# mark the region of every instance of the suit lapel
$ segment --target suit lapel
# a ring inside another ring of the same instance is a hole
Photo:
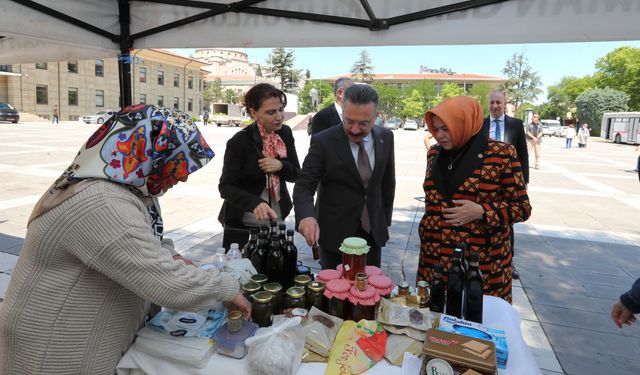
[[[342,122],[342,120],[339,115],[335,106],[335,103],[333,103],[330,108],[331,108],[331,126],[334,126]]]
[[[336,148],[337,154],[343,161],[351,173],[361,186],[364,188],[364,184],[363,184],[354,159],[351,149],[350,143],[347,136],[341,126],[339,130],[340,131],[336,130]]]
[[[384,164],[384,159],[387,154],[386,150],[388,146],[384,142],[384,141],[377,132],[374,125],[371,131],[372,136],[372,140],[374,144],[374,154],[375,163],[372,175],[370,181],[374,181],[382,172]],[[373,185],[370,182],[369,186]]]

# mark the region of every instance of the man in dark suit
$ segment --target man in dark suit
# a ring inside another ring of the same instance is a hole
[[[523,122],[522,120],[505,115],[506,97],[504,93],[500,91],[492,91],[489,95],[489,103],[490,115],[484,119],[483,126],[483,131],[492,139],[513,145],[516,150],[518,159],[521,165],[522,173],[526,184],[529,184],[529,160],[526,137]],[[514,254],[514,234],[513,227],[511,227],[510,236],[511,241],[512,257]],[[513,279],[519,279],[519,274],[516,269],[515,265],[513,265],[512,272]]]
[[[391,224],[395,186],[394,139],[391,131],[373,126],[378,113],[379,97],[376,91],[368,85],[354,85],[345,90],[343,101],[344,120],[340,126],[335,126],[312,137],[309,151],[294,187],[293,197],[298,231],[303,235],[310,246],[318,241],[320,248],[320,262],[323,269],[334,268],[341,263],[340,243],[346,238],[355,236],[364,238],[371,247],[367,257],[367,264],[380,266],[381,260],[381,248],[389,238],[388,228]],[[314,194],[318,191],[318,197],[314,208]]]
[[[327,129],[342,122],[342,100],[344,92],[348,87],[352,86],[354,82],[350,78],[342,77],[336,80],[334,84],[334,95],[335,101],[330,105],[317,112],[308,124],[309,134],[314,135],[319,132]]]

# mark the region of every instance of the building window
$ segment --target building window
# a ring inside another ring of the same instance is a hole
[[[96,60],[95,65],[95,76],[100,77],[104,77],[104,60]]]
[[[6,65],[0,65],[0,72],[12,72],[12,65],[10,64]]]
[[[173,109],[175,110],[179,110],[179,97],[174,97],[173,105]]]
[[[78,88],[74,88],[70,87],[68,89],[68,105],[71,106],[77,106],[78,104]]]
[[[96,107],[104,107],[104,90],[96,90]]]
[[[146,94],[140,94],[139,100],[139,104],[146,104]]]
[[[72,73],[77,74],[78,72],[78,62],[76,61],[68,61],[67,66],[68,73]]]
[[[46,85],[36,85],[36,103],[45,105],[48,104],[48,86]]]
[[[188,101],[188,110],[189,112],[193,111],[193,99],[189,98]]]
[[[176,73],[175,72],[173,79],[173,83],[174,87],[179,87],[180,81],[180,75]]]
[[[157,105],[161,107],[164,106],[164,97],[159,95],[157,101]]]
[[[157,84],[160,85],[164,85],[164,72],[160,70],[159,70],[157,74]]]
[[[36,69],[40,69],[47,70],[47,62],[39,62],[41,63],[36,63],[35,65]]]
[[[193,89],[193,76],[189,76],[188,79],[188,89]]]
[[[139,70],[139,82],[142,83],[146,83],[146,68],[144,67],[140,67]]]

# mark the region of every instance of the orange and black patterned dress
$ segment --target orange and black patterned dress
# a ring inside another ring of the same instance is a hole
[[[426,176],[423,186],[425,193],[425,213],[420,223],[419,232],[421,244],[417,279],[431,282],[434,274],[433,270],[436,263],[442,263],[445,281],[447,272],[451,265],[451,256],[455,247],[462,242],[466,245],[465,256],[469,256],[470,252],[478,252],[480,260],[480,268],[482,273],[484,294],[500,297],[511,303],[512,299],[512,289],[510,235],[513,223],[522,222],[529,218],[531,211],[525,183],[515,149],[508,144],[492,141],[479,135],[470,140],[456,170],[449,181],[444,181],[445,176],[439,167],[440,146],[434,146],[429,150]],[[451,205],[450,200],[471,200],[483,206],[485,217],[461,226],[450,225],[443,216],[442,209]],[[450,197],[447,193],[446,184],[452,187]]]

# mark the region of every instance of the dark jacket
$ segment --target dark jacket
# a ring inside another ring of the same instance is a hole
[[[529,184],[529,161],[526,137],[522,120],[505,115],[504,143],[513,145],[515,148],[517,153],[517,157],[521,165],[521,168],[525,183]],[[485,117],[483,124],[483,130],[488,137],[490,128],[490,117]]]
[[[242,217],[244,213],[253,211],[260,203],[264,202],[260,196],[267,183],[267,175],[259,168],[258,160],[262,158],[262,142],[257,125],[253,124],[238,132],[227,142],[225,153],[222,173],[219,184],[219,190],[224,202],[218,218],[221,223],[238,226],[242,226]],[[283,164],[283,168],[276,174],[281,178],[280,191],[281,200],[279,202],[283,219],[289,214],[292,208],[292,202],[285,182],[295,182],[300,170],[299,162],[291,129],[284,124],[277,133],[282,139],[286,146],[287,152],[287,158],[279,159]]]
[[[335,107],[335,102],[330,105],[317,112],[311,120],[309,124],[310,132],[311,135],[315,135],[321,131],[325,130],[342,122],[340,117]]]
[[[383,247],[389,238],[388,228],[391,224],[395,186],[394,143],[393,132],[375,127],[371,130],[374,144],[375,160],[373,172],[366,191],[356,165],[347,136],[341,126],[336,126],[312,137],[308,155],[304,161],[302,170],[294,188],[294,200],[296,215],[296,227],[305,217],[316,217],[320,228],[320,246],[327,251],[338,252],[338,247],[344,239],[355,235],[360,227],[361,212],[366,203],[371,227],[371,234],[377,246]],[[315,208],[313,198],[317,190],[317,199]]]
[[[640,277],[634,283],[629,291],[628,291],[619,297],[623,305],[629,309],[632,313],[636,314],[640,313]]]

